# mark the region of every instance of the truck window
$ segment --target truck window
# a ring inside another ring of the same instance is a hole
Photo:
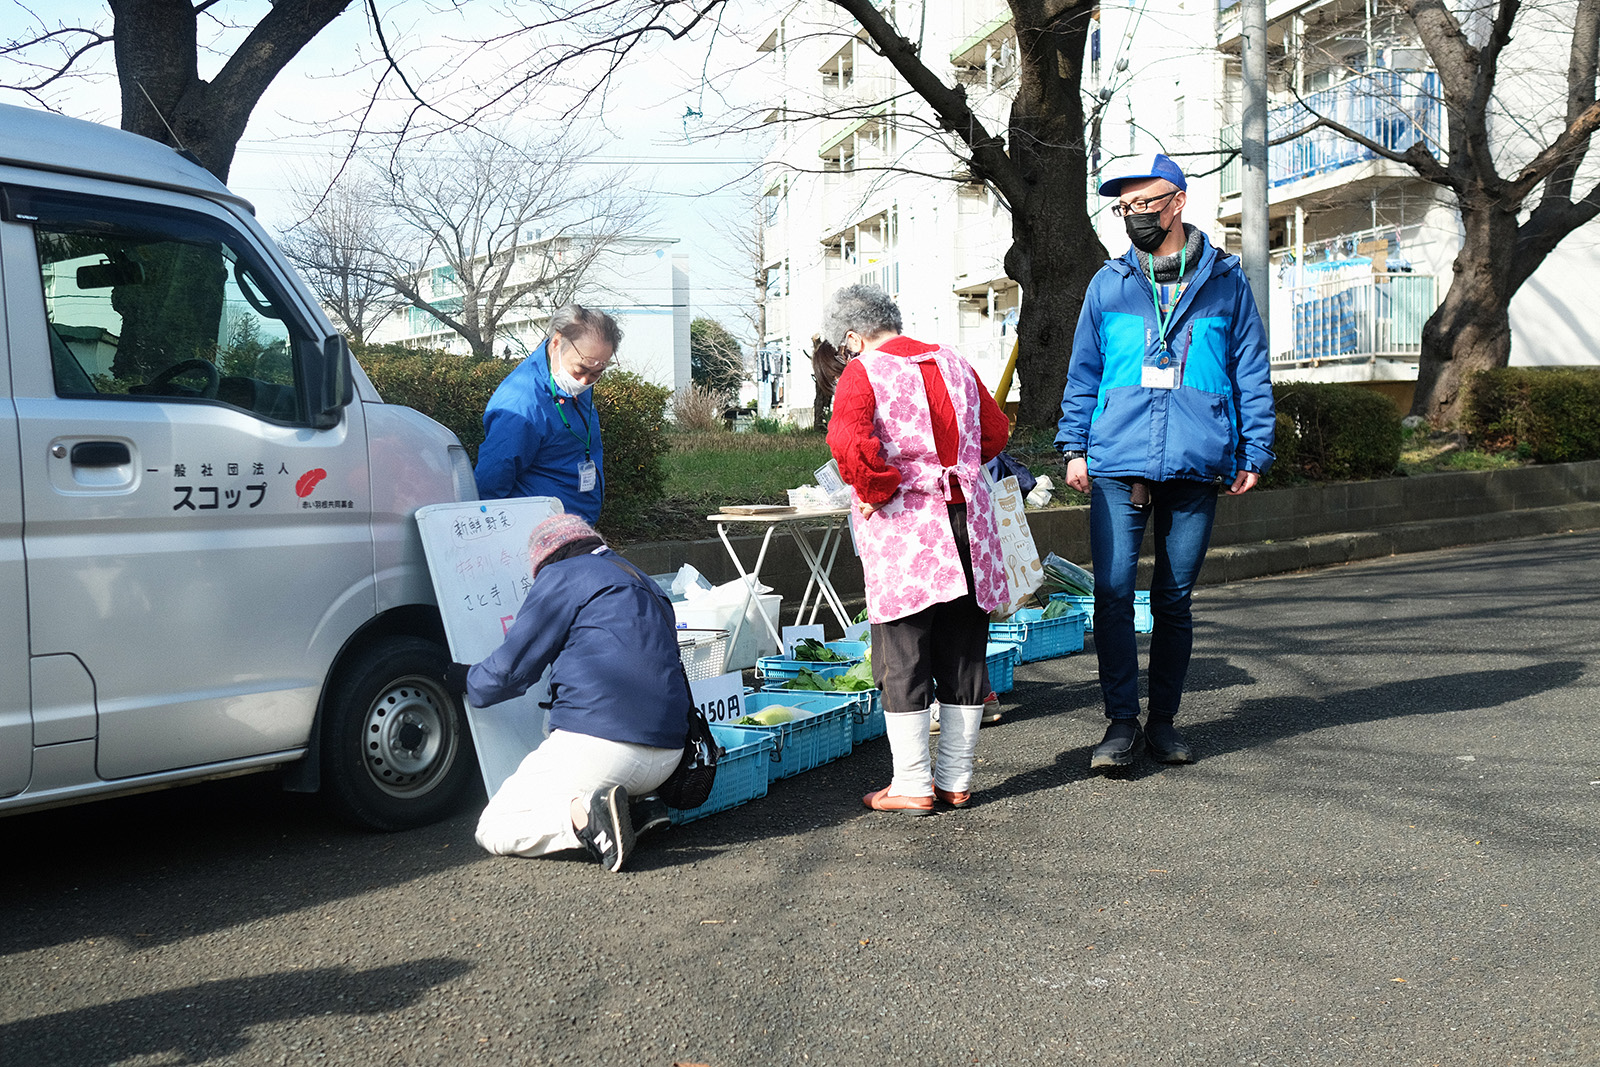
[[[59,397],[143,401],[176,399],[229,405],[276,422],[304,423],[297,353],[311,344],[304,329],[293,325],[274,286],[241,250],[246,244],[220,224],[202,216],[131,204],[103,205],[65,200],[30,203],[26,220],[33,223],[50,336],[48,341],[56,392]]]

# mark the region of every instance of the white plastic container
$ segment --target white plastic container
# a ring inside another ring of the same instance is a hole
[[[717,603],[707,604],[702,601],[686,601],[673,604],[678,626],[694,629],[721,629],[729,632],[724,670],[729,671],[754,667],[760,657],[777,653],[777,645],[757,611],[757,604],[742,600],[736,604]],[[775,593],[758,596],[759,610],[765,613],[775,630],[778,626],[781,596]],[[738,626],[741,606],[745,608],[743,626]]]

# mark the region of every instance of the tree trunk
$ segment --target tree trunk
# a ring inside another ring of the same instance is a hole
[[[1088,284],[1107,256],[1084,208],[1088,178],[1084,117],[1079,86],[1092,5],[1082,4],[1076,12],[1045,11],[1042,4],[1013,3],[1021,58],[1019,91],[1012,105],[1008,140],[1011,156],[1026,191],[1023,203],[1012,202],[1013,244],[1005,258],[1006,273],[1020,285],[1023,295],[1018,326],[1019,425],[1052,431],[1059,422],[1074,332]]]
[[[354,0],[304,0],[275,4],[250,31],[211,82],[199,78],[197,60],[199,10],[193,0],[108,0],[114,19],[114,50],[121,92],[122,128],[189,151],[208,170],[224,182],[252,111],[271,81],[315,36]]]
[[[1479,192],[1459,200],[1465,236],[1453,266],[1454,277],[1442,303],[1424,325],[1417,385],[1411,412],[1440,427],[1456,427],[1464,413],[1471,376],[1483,370],[1507,366],[1510,357],[1511,337],[1508,308],[1515,287],[1513,254],[1518,234],[1517,216],[1494,201],[1488,193]]]

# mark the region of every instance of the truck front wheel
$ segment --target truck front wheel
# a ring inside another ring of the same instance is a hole
[[[459,810],[478,779],[477,763],[460,698],[446,691],[442,679],[450,657],[435,642],[413,637],[388,638],[358,653],[341,672],[329,695],[322,748],[324,789],[341,816],[361,827],[383,831],[408,829],[434,822]]]

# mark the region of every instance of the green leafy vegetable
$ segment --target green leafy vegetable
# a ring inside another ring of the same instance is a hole
[[[811,662],[840,662],[847,659],[814,638],[805,638],[796,644],[793,653],[793,659]]]

